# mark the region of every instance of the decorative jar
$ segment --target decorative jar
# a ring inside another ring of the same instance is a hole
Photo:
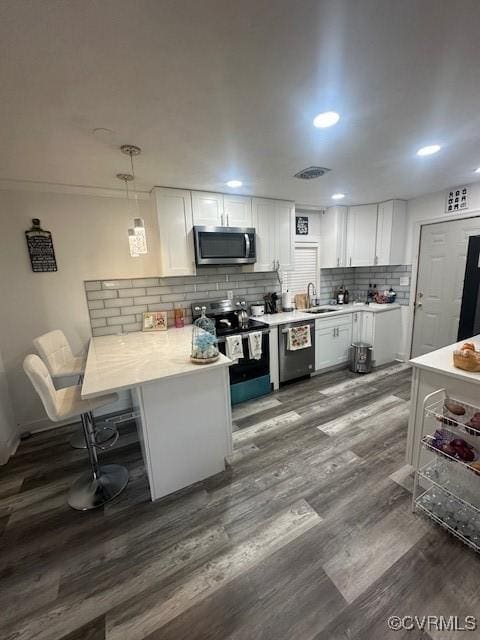
[[[192,336],[191,361],[200,364],[207,364],[216,361],[219,356],[218,343],[216,335],[215,323],[206,316],[206,307],[202,307],[201,312],[201,316],[193,323]]]

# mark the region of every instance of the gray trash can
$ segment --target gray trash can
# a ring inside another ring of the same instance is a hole
[[[350,351],[350,371],[357,373],[370,373],[372,365],[372,346],[369,344],[361,342],[357,342],[351,344]]]

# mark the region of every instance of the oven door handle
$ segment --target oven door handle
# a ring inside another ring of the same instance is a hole
[[[245,258],[249,258],[250,257],[250,253],[251,247],[250,238],[248,233],[245,233],[244,235],[245,241],[245,245],[246,249]]]
[[[231,334],[233,335],[238,335],[240,336],[242,340],[248,337],[249,333],[255,333],[255,331],[251,332],[235,334]],[[218,344],[223,343],[227,340],[226,339],[225,337],[221,337],[217,339]],[[270,329],[265,329],[260,331],[263,334],[268,334],[270,333]]]

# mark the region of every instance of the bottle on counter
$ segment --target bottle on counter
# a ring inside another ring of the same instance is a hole
[[[388,292],[388,302],[390,303],[394,303],[396,299],[396,293],[391,286]]]
[[[344,298],[343,302],[345,305],[349,304],[349,293],[348,289],[345,288],[344,293]]]
[[[343,283],[339,288],[337,292],[337,297],[336,295],[338,305],[343,305],[344,303],[344,288]]]
[[[367,294],[367,304],[370,304],[373,300],[373,292],[372,285],[373,284],[369,283]]]

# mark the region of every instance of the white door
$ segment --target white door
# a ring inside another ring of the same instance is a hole
[[[230,195],[224,194],[224,206],[225,222],[226,226],[235,227],[252,228],[252,200],[250,197],[235,195]]]
[[[457,341],[458,328],[469,236],[480,235],[480,218],[472,218],[422,226],[415,305],[414,327],[412,345],[412,357],[419,356]]]
[[[266,199],[252,198],[253,225],[256,230],[256,251],[257,259],[254,265],[255,271],[271,271],[275,269],[275,228],[276,218],[275,201]]]
[[[339,357],[336,342],[336,327],[329,326],[315,330],[315,369],[316,371],[331,367],[336,365]]]
[[[283,271],[290,271],[294,269],[294,237],[295,231],[294,226],[295,210],[295,206],[293,202],[288,202],[276,201],[275,205],[276,213],[275,229],[276,235],[276,253],[275,257],[279,264],[279,268]]]
[[[321,215],[320,254],[321,267],[326,268],[345,267],[345,261],[346,226],[347,222],[347,207],[337,206],[330,207]]]
[[[377,204],[369,204],[350,207],[348,211],[347,222],[347,250],[346,252],[347,262],[346,266],[371,266],[375,264],[376,235],[377,223]]]
[[[192,208],[194,225],[205,226],[227,226],[224,217],[224,211],[223,194],[204,192],[200,192],[192,191]]]
[[[152,191],[155,202],[160,238],[160,276],[176,276],[195,275],[196,271],[195,266],[192,230],[192,213],[190,192],[185,190],[163,188],[159,188]]]

